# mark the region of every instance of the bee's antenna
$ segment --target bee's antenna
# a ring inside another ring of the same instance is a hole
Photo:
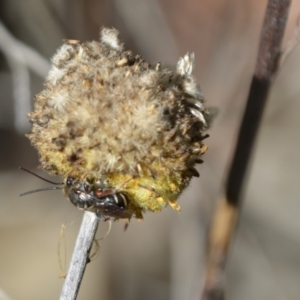
[[[20,195],[20,196],[24,196],[30,194],[42,191],[50,190],[54,190],[63,189],[60,187],[52,186],[54,187],[47,187],[38,189],[25,192],[21,194]]]
[[[20,167],[18,168],[24,171],[31,174],[36,177],[49,183],[56,185],[61,185],[64,183],[59,183],[51,181],[40,176],[36,174],[29,170],[22,167]]]

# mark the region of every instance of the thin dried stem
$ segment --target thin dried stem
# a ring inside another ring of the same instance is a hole
[[[78,294],[86,266],[89,261],[89,256],[96,232],[98,227],[99,219],[95,213],[85,211],[83,219],[77,239],[71,261],[67,276],[61,293],[60,300],[72,300],[76,299]]]
[[[235,231],[236,225],[240,211],[241,201],[241,195],[246,173],[265,105],[273,78],[278,69],[278,63],[281,52],[281,44],[291,0],[269,0],[263,27],[256,65],[241,126],[233,159],[229,173],[226,188],[226,195],[221,197],[214,216],[209,239],[207,265],[204,292],[202,298],[204,300],[216,300],[225,299],[223,283],[224,279],[224,269],[231,239]]]

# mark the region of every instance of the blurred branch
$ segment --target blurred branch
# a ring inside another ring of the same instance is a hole
[[[29,127],[29,123],[27,119],[27,114],[31,109],[31,102],[30,79],[30,75],[26,65],[22,64],[15,60],[10,57],[7,57],[8,62],[11,70],[13,83],[13,89],[14,111],[14,125],[16,130],[20,133],[26,132]]]
[[[4,290],[0,288],[0,300],[11,300],[11,298],[3,291]]]
[[[1,21],[0,22],[0,50],[4,53],[6,57],[9,57],[19,63],[25,65],[29,68],[40,77],[44,78],[47,74],[50,68],[50,62],[32,48],[13,37]]]
[[[204,290],[202,297],[203,300],[218,300],[225,299],[224,290],[224,269],[227,257],[229,245],[235,230],[240,211],[241,201],[241,194],[248,166],[265,105],[273,78],[278,69],[278,64],[281,52],[281,43],[284,32],[290,4],[290,0],[269,0],[263,26],[262,33],[257,60],[244,114],[238,137],[237,143],[226,186],[226,195],[220,199],[213,219],[209,242],[205,283]]]
[[[0,21],[0,49],[4,54],[9,64],[12,73],[13,83],[13,97],[14,101],[15,127],[17,131],[23,133],[29,125],[27,118],[27,114],[31,109],[30,75],[29,68],[38,75],[44,78],[46,75],[50,67],[50,63],[34,50],[13,37],[3,24]]]
[[[77,239],[74,250],[71,260],[70,265],[66,279],[61,293],[60,300],[72,300],[76,299],[78,294],[86,266],[89,261],[89,256],[90,252],[98,226],[99,219],[95,213],[85,211],[84,214],[83,219]]]
[[[157,0],[148,1],[132,0],[125,1],[121,0],[113,0],[115,8],[126,27],[126,28],[136,43],[141,52],[150,60],[157,60],[156,54],[159,53],[161,61],[170,62],[177,61],[178,57],[178,48],[174,36],[167,23],[163,12]]]
[[[300,41],[300,18],[299,16],[298,21],[296,27],[294,30],[292,38],[289,41],[287,45],[283,51],[279,61],[279,68],[280,68],[296,47],[299,45]]]

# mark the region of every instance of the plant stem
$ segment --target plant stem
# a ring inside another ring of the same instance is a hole
[[[85,211],[82,222],[75,246],[67,276],[61,293],[60,300],[75,300],[77,297],[87,263],[89,262],[89,256],[90,252],[98,226],[99,219],[95,213]]]
[[[255,141],[274,74],[276,73],[281,52],[281,45],[291,0],[269,0],[263,26],[262,33],[255,70],[253,76],[245,110],[238,137],[237,143],[225,190],[225,196],[223,195],[220,200],[213,218],[211,230],[209,238],[207,264],[204,288],[204,292],[202,296],[202,300],[214,300],[225,299],[223,283],[224,275],[224,269],[228,252],[229,245],[235,230],[240,211],[242,190]]]

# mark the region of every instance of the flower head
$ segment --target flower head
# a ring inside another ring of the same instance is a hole
[[[81,208],[91,210],[106,218],[118,218],[135,216],[141,219],[143,210],[158,211],[169,204],[176,209],[180,209],[176,201],[181,192],[189,184],[191,177],[199,175],[194,166],[201,161],[200,157],[207,148],[202,142],[205,137],[204,132],[208,129],[209,111],[205,108],[202,93],[192,74],[194,63],[194,54],[188,54],[179,60],[176,70],[161,68],[160,63],[153,67],[141,57],[123,49],[123,44],[119,41],[117,30],[104,28],[101,32],[100,42],[90,42],[68,41],[59,48],[52,60],[52,67],[46,80],[44,90],[35,97],[35,110],[28,115],[32,123],[32,131],[28,136],[32,143],[38,150],[42,168],[52,173],[65,177],[65,193],[73,203]],[[106,209],[113,206],[117,210],[126,210],[127,214],[114,214]],[[78,201],[83,201],[81,207]],[[122,199],[126,202],[121,205]]]

